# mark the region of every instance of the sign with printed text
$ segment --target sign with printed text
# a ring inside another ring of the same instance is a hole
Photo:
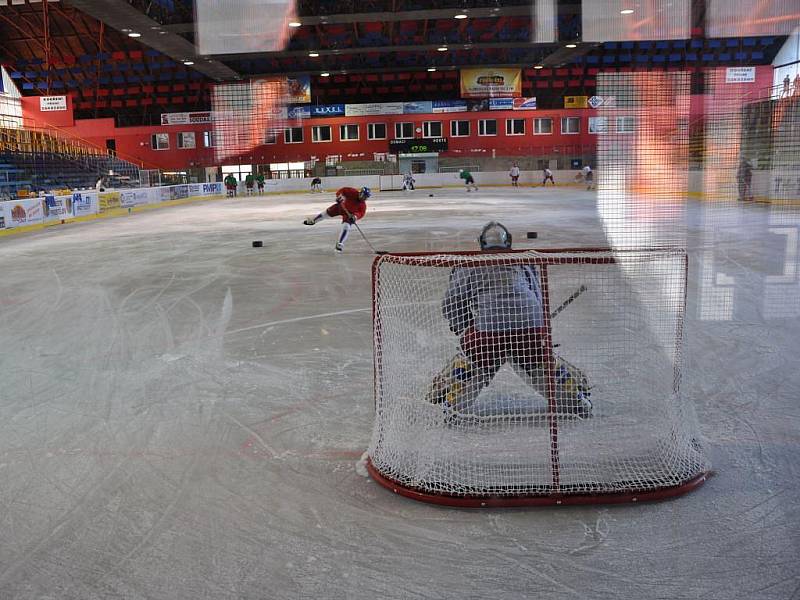
[[[756,71],[755,67],[730,67],[726,69],[726,83],[750,83],[755,82],[755,75]]]
[[[120,192],[120,205],[123,207],[132,207],[150,203],[151,194],[150,193],[150,188],[142,188],[134,190],[128,190]]]
[[[433,112],[433,101],[417,101],[415,102],[405,102],[403,105],[403,114],[429,114]]]
[[[42,96],[40,99],[40,112],[67,111],[67,96]]]
[[[567,109],[584,108],[588,108],[588,96],[564,96],[564,108]]]
[[[602,107],[607,107],[611,108],[616,106],[616,96],[593,96],[587,99],[588,106],[595,109]]]
[[[217,116],[213,113],[209,111],[204,111],[202,112],[180,113],[163,113],[161,116],[161,125],[184,125],[210,123],[216,120]]]
[[[536,110],[537,106],[536,97],[528,98],[520,97],[518,98],[490,98],[488,106],[489,110]]]
[[[68,217],[72,216],[73,207],[72,202],[73,199],[72,195],[64,196],[46,195],[42,206],[43,210],[43,219],[45,222],[62,220]]]
[[[5,215],[6,225],[9,228],[42,223],[43,219],[42,201],[39,197],[31,200],[20,200],[6,203]]]
[[[298,75],[300,76],[287,77],[286,83],[288,96],[285,102],[291,104],[307,104],[311,103],[311,84],[310,75]]]
[[[537,110],[537,102],[535,97],[522,97],[518,98],[513,98],[513,110]]]
[[[489,101],[489,110],[513,110],[513,98],[491,98]]]
[[[521,96],[522,73],[520,68],[469,68],[460,70],[461,98],[483,98],[516,97]]]
[[[311,110],[309,106],[294,106],[292,107],[288,107],[287,112],[287,118],[293,120],[309,118],[311,115]]]
[[[397,102],[395,103],[376,103],[354,104],[345,104],[345,116],[369,116],[376,115],[403,114],[403,102]]]
[[[432,109],[433,113],[465,112],[468,111],[468,106],[466,100],[434,100],[432,104]]]
[[[72,196],[72,205],[73,215],[77,217],[93,214],[97,211],[97,198],[96,194],[75,192]]]
[[[345,104],[333,104],[331,105],[316,105],[311,107],[311,117],[326,117],[345,116]]]
[[[415,139],[398,139],[390,140],[389,147],[392,153],[412,154],[429,153],[444,152],[448,150],[448,142],[447,138],[417,138]]]

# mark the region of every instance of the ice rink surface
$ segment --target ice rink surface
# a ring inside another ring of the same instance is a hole
[[[433,507],[396,496],[364,476],[357,462],[369,443],[373,419],[370,267],[373,256],[355,230],[342,257],[333,254],[339,224],[329,221],[305,228],[300,222],[329,203],[332,194],[275,196],[204,202],[0,239],[0,596],[3,600],[212,599],[573,599],[800,599],[800,257],[798,253],[799,208],[687,201],[690,264],[684,393],[694,403],[716,476],[695,492],[672,501],[653,504],[474,511]],[[376,194],[361,226],[376,248],[395,251],[473,249],[481,225],[494,218],[510,227],[517,246],[606,246],[595,194],[577,190],[485,188],[471,195],[459,189]],[[540,240],[526,241],[525,231],[538,231]]]

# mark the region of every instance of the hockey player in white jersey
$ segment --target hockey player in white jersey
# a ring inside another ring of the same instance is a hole
[[[476,399],[481,390],[489,384],[502,366],[508,362],[546,399],[548,384],[548,363],[552,354],[555,383],[555,398],[556,412],[571,414],[582,418],[590,416],[592,408],[587,380],[581,371],[548,348],[544,333],[545,317],[543,313],[542,291],[537,267],[523,264],[487,265],[477,267],[458,267],[453,269],[447,291],[442,304],[442,312],[453,332],[458,336],[462,352],[457,355],[434,380],[428,393],[428,400],[437,403],[445,402],[457,410],[467,407]],[[481,250],[485,252],[510,250],[512,241],[509,231],[500,223],[490,222],[484,227],[480,237]]]

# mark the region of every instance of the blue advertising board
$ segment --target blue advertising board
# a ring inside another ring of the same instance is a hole
[[[415,102],[407,102],[403,103],[403,114],[429,114],[433,112],[433,101],[417,101]]]
[[[324,117],[345,116],[345,104],[331,104],[329,105],[317,105],[311,106],[311,117]]]

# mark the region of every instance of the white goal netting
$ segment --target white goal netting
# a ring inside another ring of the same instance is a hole
[[[680,395],[681,354],[687,265],[684,251],[660,250],[612,252],[604,250],[468,253],[380,256],[374,263],[375,423],[369,455],[371,472],[385,485],[426,496],[474,498],[638,497],[692,485],[706,474],[709,465],[700,446],[694,412]]]

